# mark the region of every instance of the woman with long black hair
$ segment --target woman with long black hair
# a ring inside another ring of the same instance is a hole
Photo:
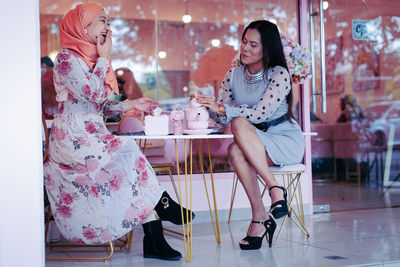
[[[243,32],[240,50],[240,65],[228,71],[222,83],[217,101],[211,97],[200,94],[198,98],[198,102],[209,108],[211,115],[218,122],[225,125],[230,123],[234,139],[228,150],[230,160],[245,190],[250,202],[252,210],[252,222],[248,234],[239,244],[243,250],[257,249],[261,247],[263,237],[266,236],[271,247],[276,224],[263,205],[256,175],[260,176],[268,185],[272,204],[270,210],[275,219],[281,218],[289,213],[286,200],[287,196],[285,188],[278,185],[268,166],[295,164],[301,162],[304,152],[305,142],[300,127],[293,118],[292,107],[293,98],[291,80],[283,50],[280,35],[276,25],[263,19],[249,24]]]

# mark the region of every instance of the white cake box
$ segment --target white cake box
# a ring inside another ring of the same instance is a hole
[[[152,116],[148,115],[149,116],[145,116],[144,120],[145,126],[145,130],[144,130],[146,135],[168,135],[169,133],[169,116],[167,115]]]

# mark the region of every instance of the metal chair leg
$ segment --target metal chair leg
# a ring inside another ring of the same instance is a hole
[[[238,181],[238,176],[237,178],[236,173],[234,173],[233,180],[232,190],[231,197],[230,207],[228,219],[228,224],[230,223],[231,215],[234,202],[236,192]]]
[[[309,238],[310,234],[305,225],[305,220],[303,203],[301,187],[300,179],[302,172],[291,172],[287,173],[277,173],[273,175],[283,175],[283,186],[287,189],[288,193],[288,197],[287,201],[290,214],[290,217],[285,215],[273,242],[273,245],[276,245],[278,241],[283,229],[286,222],[289,219],[295,223],[297,227],[301,230],[306,237]],[[234,175],[233,182],[231,201],[228,223],[230,222],[231,214],[232,210],[237,187],[238,178]],[[264,187],[261,197],[263,197],[268,188],[265,182],[258,176],[257,177],[258,179]],[[292,206],[296,204],[296,211]],[[248,229],[250,229],[250,224]]]
[[[106,244],[95,245],[79,244],[52,244],[47,242],[47,238],[51,216],[51,208],[50,205],[45,218],[45,245],[50,248],[57,247],[61,248],[92,247],[99,247],[110,248],[110,251],[107,256],[101,257],[55,257],[47,256],[45,260],[102,260],[106,262],[111,258],[114,252],[114,247],[119,247],[121,248],[126,247],[128,251],[130,251],[132,238],[133,230],[129,232],[126,236],[125,240],[118,239],[117,241],[122,242],[119,244],[114,244],[112,240]]]

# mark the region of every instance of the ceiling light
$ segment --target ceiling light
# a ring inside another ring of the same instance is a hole
[[[323,9],[326,10],[329,6],[329,5],[328,1],[323,1]]]
[[[168,54],[164,51],[159,51],[158,56],[160,59],[164,59],[167,55]]]
[[[220,41],[219,39],[212,39],[211,41],[211,45],[214,47],[219,47],[221,42]]]
[[[185,23],[190,23],[192,19],[192,18],[189,14],[185,14],[187,15],[182,16],[182,21]]]
[[[192,19],[193,18],[189,15],[188,10],[187,4],[187,0],[183,0],[185,4],[185,15],[182,16],[182,21],[185,23],[190,23]]]

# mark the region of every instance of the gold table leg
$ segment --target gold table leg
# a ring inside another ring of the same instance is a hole
[[[190,212],[190,222],[186,224],[182,224],[184,242],[185,250],[186,262],[190,262],[192,258],[192,212]],[[184,221],[183,209],[182,202],[182,190],[180,176],[180,172],[177,141],[175,138],[176,163],[177,169],[178,182],[179,192],[179,202],[181,209],[181,217],[183,223]],[[187,165],[186,142],[186,138],[184,141],[184,146],[185,168],[185,181],[186,203],[186,207],[188,207],[188,196]],[[192,142],[190,139],[190,197],[190,210],[192,210]],[[189,211],[186,215],[186,222],[189,218]]]
[[[218,244],[221,242],[218,215],[215,192],[215,188],[213,176],[212,167],[211,155],[209,145],[209,140],[207,140],[208,154],[209,161],[210,167],[210,173],[214,205],[215,221],[212,212],[208,191],[205,176],[204,168],[202,158],[200,155],[200,165],[203,176],[203,179],[207,197],[215,237]],[[188,166],[186,150],[187,143],[185,138],[184,143],[185,170],[185,177],[186,207],[190,206],[190,210],[192,210],[192,185],[193,163],[193,153],[192,149],[193,145],[193,141],[191,138],[190,141],[189,173],[189,188],[190,192],[188,192]],[[182,224],[184,243],[185,249],[186,262],[190,262],[192,258],[192,213],[190,213],[190,221],[189,220],[189,212],[186,215],[186,221],[189,221],[187,224]],[[181,207],[181,211],[182,221],[184,221],[183,209],[182,204],[182,187],[181,182],[179,162],[177,140],[175,140],[175,146],[177,169],[179,196],[179,203]],[[196,143],[197,143],[199,153],[201,156],[201,150],[200,145],[198,139]]]
[[[210,170],[210,175],[212,188],[214,207],[215,219],[215,223],[214,220],[214,215],[213,217],[210,201],[207,185],[205,175],[203,162],[202,157],[202,153],[200,144],[199,140],[195,141],[197,142],[198,151],[200,156],[199,155],[200,167],[202,172],[204,184],[205,189],[209,208],[211,218],[215,237],[218,244],[220,244],[221,240],[220,235],[220,230],[219,226],[218,213],[216,201],[215,190],[213,175],[212,164],[211,155],[210,150],[209,141],[207,138],[207,143],[208,155]]]

